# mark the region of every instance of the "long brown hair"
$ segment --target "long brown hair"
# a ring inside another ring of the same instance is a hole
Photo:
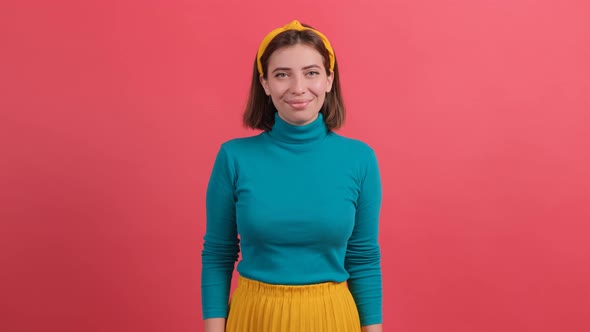
[[[274,123],[274,114],[276,110],[269,96],[267,96],[260,82],[256,58],[254,59],[252,79],[249,96],[245,111],[243,115],[243,122],[244,126],[254,129],[267,130],[271,130]],[[326,70],[326,74],[330,75],[329,69],[330,65],[329,53],[322,40],[316,33],[311,30],[288,30],[278,34],[269,44],[261,57],[261,61],[264,72],[263,78],[266,79],[267,75],[269,58],[276,50],[297,44],[304,44],[312,47],[320,53],[323,58],[324,66]],[[335,56],[335,62],[333,74],[332,90],[326,96],[324,103],[320,111],[329,130],[339,129],[344,124],[345,116],[345,110],[340,87],[338,67],[338,62]]]

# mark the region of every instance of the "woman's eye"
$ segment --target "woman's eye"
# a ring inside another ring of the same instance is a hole
[[[279,78],[283,78],[287,76],[287,74],[285,73],[279,73],[275,74],[275,77]]]
[[[315,71],[312,71],[308,72],[309,77],[310,76],[314,76],[319,75],[319,72]]]

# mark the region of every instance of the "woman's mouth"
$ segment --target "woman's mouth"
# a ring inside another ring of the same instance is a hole
[[[286,102],[294,109],[301,110],[301,109],[305,109],[310,102],[310,100],[290,100]]]

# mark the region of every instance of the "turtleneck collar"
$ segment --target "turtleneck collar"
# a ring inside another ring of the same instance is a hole
[[[328,132],[327,126],[325,124],[322,113],[318,113],[317,119],[307,125],[299,126],[290,124],[281,119],[277,112],[275,115],[275,121],[271,131],[268,131],[268,134],[275,139],[284,143],[297,144],[309,143],[320,140],[326,136]]]

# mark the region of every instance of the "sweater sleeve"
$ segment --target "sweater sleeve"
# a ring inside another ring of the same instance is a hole
[[[357,306],[362,326],[382,323],[382,280],[380,260],[380,249],[378,241],[379,222],[382,194],[380,175],[377,159],[373,150],[371,150],[370,156],[361,178],[361,187],[359,196],[357,201],[355,223],[353,231],[348,243],[345,261],[345,267],[350,275],[348,282],[349,287]]]
[[[217,155],[208,184],[206,196],[206,231],[202,253],[201,294],[203,318],[227,318],[228,310],[228,303],[232,276],[235,263],[238,259],[239,247],[235,214],[235,198],[234,191],[235,169],[223,145],[222,145]]]

